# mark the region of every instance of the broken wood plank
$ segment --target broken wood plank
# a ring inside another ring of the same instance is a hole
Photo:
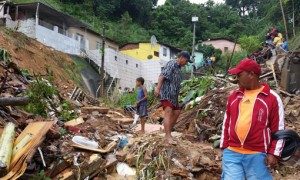
[[[115,141],[113,141],[109,144],[103,149],[97,148],[99,149],[94,148],[90,148],[90,147],[83,146],[73,143],[70,145],[76,148],[87,150],[100,153],[107,153],[112,151],[116,148],[117,144]]]
[[[103,170],[103,168],[105,165],[105,160],[98,154],[92,154],[87,161],[85,161],[79,166],[74,166],[70,168],[68,168],[62,172],[60,173],[54,178],[52,179],[69,180],[80,179],[84,179],[89,176],[89,178],[93,178],[90,176],[93,174],[95,174],[95,172],[99,172],[98,173]]]
[[[110,119],[117,123],[124,125],[129,125],[133,123],[133,118],[112,118]]]
[[[85,106],[87,107],[82,107],[81,110],[82,113],[90,114],[94,111],[96,111],[102,114],[107,114],[109,110],[109,108],[107,107],[89,106]]]
[[[83,116],[82,118],[81,116],[77,118],[69,121],[64,124],[66,126],[74,126],[84,123]]]
[[[274,66],[275,65],[271,64],[271,68],[273,73],[273,77],[276,83],[276,87],[278,87],[278,82],[276,76],[275,69],[274,71]]]
[[[279,93],[280,92],[286,95],[291,97],[295,97],[295,95],[289,93],[283,90],[279,89]]]
[[[28,104],[30,100],[30,98],[28,97],[1,97],[0,100],[0,106],[24,106]]]
[[[274,72],[271,71],[269,72],[264,74],[259,77],[259,79],[262,79],[272,74]]]

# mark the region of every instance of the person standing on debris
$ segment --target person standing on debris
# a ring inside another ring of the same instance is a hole
[[[285,51],[289,51],[288,47],[288,43],[285,38],[282,38],[283,44],[282,42],[281,46]]]
[[[136,104],[137,108],[137,115],[138,113],[140,120],[141,118],[141,133],[144,134],[145,132],[145,118],[147,115],[147,91],[145,87],[143,86],[144,84],[144,78],[140,77],[136,79],[136,85],[138,89],[137,90],[137,100]]]
[[[165,112],[164,117],[164,128],[166,135],[165,137],[168,144],[177,144],[171,137],[171,132],[179,116],[181,108],[178,101],[179,94],[181,81],[182,81],[181,68],[189,62],[193,62],[190,59],[190,54],[186,51],[182,51],[176,60],[169,61],[165,66],[160,75],[158,81],[158,85],[156,89],[154,94],[156,97],[160,95],[160,100],[162,105]]]
[[[229,70],[229,73],[237,76],[238,82],[240,88],[234,92],[229,96],[223,123],[221,142],[220,146],[223,150],[222,169],[222,180],[243,179],[256,179],[271,180],[272,176],[269,169],[275,166],[278,162],[278,160],[281,155],[284,144],[284,140],[276,140],[272,139],[272,133],[285,128],[284,121],[284,113],[283,104],[278,94],[277,94],[266,84],[259,82],[259,76],[261,73],[261,67],[253,59],[244,59],[234,68]]]

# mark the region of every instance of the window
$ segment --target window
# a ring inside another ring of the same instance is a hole
[[[101,49],[101,43],[97,41],[96,42],[96,48],[97,50]]]
[[[117,61],[117,56],[115,56],[115,61]]]
[[[78,41],[82,39],[83,39],[83,35],[79,33],[76,33],[75,39]]]
[[[163,56],[166,57],[167,55],[167,48],[163,48]]]
[[[154,56],[159,57],[159,52],[155,51],[154,52]]]
[[[126,64],[128,64],[128,60],[126,60]]]
[[[224,47],[224,52],[228,52],[228,47]]]
[[[138,68],[138,64],[136,64],[136,68]]]

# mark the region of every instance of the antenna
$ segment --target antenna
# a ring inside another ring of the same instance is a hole
[[[151,47],[154,48],[155,47],[157,43],[157,39],[156,39],[155,35],[152,35],[150,40],[151,44]]]

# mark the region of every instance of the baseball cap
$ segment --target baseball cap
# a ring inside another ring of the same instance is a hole
[[[262,74],[261,73],[261,69],[260,65],[256,63],[256,61],[252,59],[247,58],[241,61],[240,62],[236,67],[229,70],[227,71],[231,74],[237,74],[244,71],[252,72],[258,75]]]
[[[190,55],[189,52],[185,51],[181,51],[178,57],[182,57],[187,58],[189,63],[193,63],[194,62],[190,59]]]

